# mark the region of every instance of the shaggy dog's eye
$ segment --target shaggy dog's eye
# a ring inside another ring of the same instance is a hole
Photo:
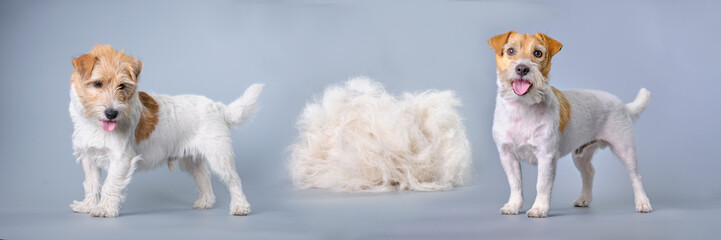
[[[513,48],[509,48],[507,51],[508,55],[514,55],[515,53],[515,49]]]
[[[118,87],[118,89],[122,90],[123,89],[127,86],[124,84],[120,84]]]
[[[534,56],[538,58],[542,57],[543,55],[543,54],[540,50],[536,50],[534,53]]]
[[[98,81],[94,81],[96,82],[93,82],[93,86],[97,88],[103,87],[102,86],[102,82]]]

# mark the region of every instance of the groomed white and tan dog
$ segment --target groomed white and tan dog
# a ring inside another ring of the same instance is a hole
[[[88,213],[97,217],[118,217],[119,207],[124,198],[124,190],[135,170],[151,169],[166,164],[170,167],[177,161],[182,169],[194,176],[200,195],[192,207],[200,209],[211,208],[215,202],[208,167],[224,181],[231,194],[230,215],[246,215],[252,212],[242,190],[241,181],[235,169],[234,155],[229,132],[229,127],[241,125],[252,116],[256,108],[255,103],[262,90],[262,84],[254,84],[247,89],[242,97],[227,106],[204,97],[191,95],[171,96],[153,94],[137,91],[138,78],[143,65],[139,60],[114,49],[108,45],[98,45],[89,53],[72,60],[75,70],[71,75],[70,102],[69,110],[74,125],[73,142],[74,152],[85,173],[84,187],[86,196],[82,202],[74,201],[70,206],[74,212]],[[108,174],[101,189],[101,168],[107,170]]]
[[[636,208],[638,212],[651,212],[652,208],[641,182],[641,177],[637,170],[637,159],[632,124],[646,107],[651,94],[645,89],[641,89],[633,102],[624,105],[617,97],[605,92],[590,90],[577,90],[559,91],[549,85],[549,74],[552,56],[562,49],[561,43],[541,33],[530,35],[511,31],[493,37],[488,40],[490,46],[496,53],[498,89],[493,128],[493,137],[497,145],[501,161],[510,185],[510,199],[500,210],[501,214],[518,214],[523,202],[521,172],[519,159],[538,166],[537,195],[534,204],[527,212],[527,217],[546,217],[549,211],[550,197],[558,159],[572,152],[573,159],[582,176],[583,188],[580,196],[573,204],[578,207],[586,207],[591,203],[594,171],[591,161],[593,153],[598,149],[608,146],[622,161],[629,173],[635,197]]]

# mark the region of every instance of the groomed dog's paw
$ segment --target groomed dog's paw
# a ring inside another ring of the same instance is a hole
[[[231,203],[230,208],[230,215],[243,216],[250,214],[251,212],[250,204],[246,201],[242,201],[244,202],[236,203]]]
[[[500,209],[500,213],[504,215],[517,215],[519,212],[521,205],[519,204],[511,203],[507,203]]]
[[[573,203],[575,207],[587,207],[589,206],[591,202],[591,198],[589,197],[582,196],[573,202]]]
[[[653,211],[652,207],[649,200],[647,199],[643,200],[636,203],[636,211],[640,213],[648,213],[652,211]]]
[[[117,217],[119,215],[119,211],[118,207],[108,206],[110,204],[103,204],[102,202],[96,206],[90,211],[90,215],[94,217],[98,217],[111,218]]]
[[[82,201],[73,201],[73,203],[69,205],[73,212],[82,213],[88,213],[95,207],[96,203],[96,201],[92,200],[84,200]]]
[[[199,197],[201,198],[197,199],[193,205],[193,208],[196,209],[207,209],[212,208],[215,202],[215,197]]]
[[[548,209],[543,209],[539,207],[533,207],[527,212],[527,216],[531,218],[543,218],[547,217]]]

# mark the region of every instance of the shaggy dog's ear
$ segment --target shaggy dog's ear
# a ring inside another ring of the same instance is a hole
[[[503,47],[507,42],[511,34],[517,33],[514,31],[508,31],[508,32],[498,35],[491,37],[488,41],[489,46],[495,51],[498,56],[499,54],[499,56],[503,54]]]
[[[85,54],[73,59],[72,63],[76,70],[80,75],[82,79],[86,79],[91,76],[90,75],[94,67],[94,66],[98,59],[95,55],[91,54]]]
[[[125,55],[125,59],[129,64],[129,69],[132,77],[134,81],[138,82],[138,78],[143,66],[141,61],[131,56]]]

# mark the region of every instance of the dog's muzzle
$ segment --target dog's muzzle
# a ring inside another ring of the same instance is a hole
[[[109,132],[114,130],[117,124],[118,123],[114,120],[117,118],[119,112],[117,110],[108,108],[104,112],[105,116],[108,120],[101,119],[101,124],[104,130]]]
[[[526,79],[522,78],[525,76],[530,72],[530,68],[528,65],[524,64],[518,64],[515,69],[516,74],[520,77],[517,79],[512,81],[512,87],[515,94],[521,96],[527,94],[532,85],[530,81]]]

